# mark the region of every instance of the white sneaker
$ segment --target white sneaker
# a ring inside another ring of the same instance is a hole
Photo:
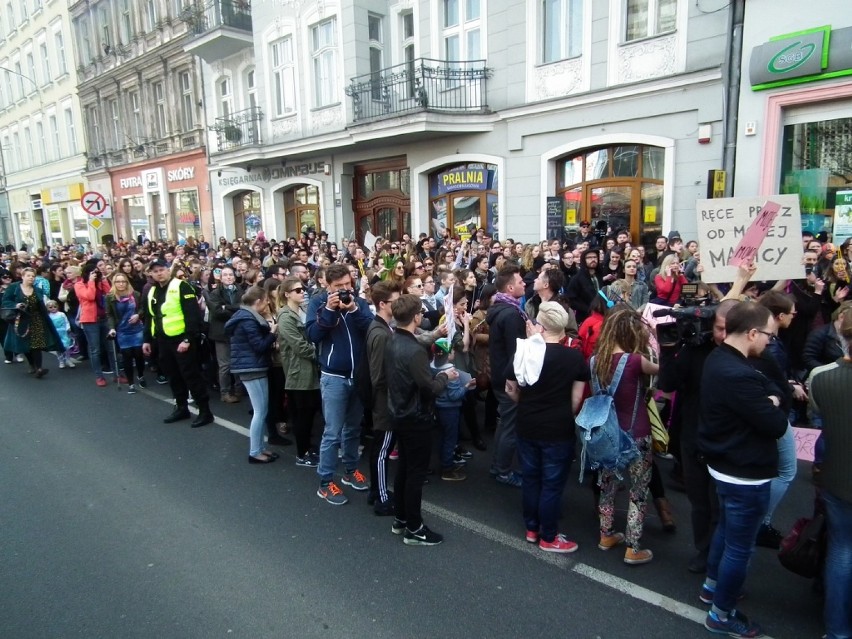
[[[69,359],[66,364],[68,368],[75,368],[76,366],[76,364],[74,360],[73,359]]]
[[[23,354],[17,354],[15,358],[17,362],[24,362],[25,360],[25,358]]]
[[[60,369],[64,369],[66,366],[65,362],[60,362],[58,366]]]

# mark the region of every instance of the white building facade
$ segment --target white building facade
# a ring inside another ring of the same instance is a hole
[[[5,174],[6,196],[0,195],[0,237],[17,246],[40,247],[59,241],[88,242],[94,236],[80,202],[86,190],[84,144],[79,103],[76,96],[77,76],[71,53],[71,35],[67,4],[61,0],[18,0],[6,3],[0,15],[0,153]]]
[[[574,233],[581,221],[630,230],[634,240],[652,244],[656,235],[677,228],[687,239],[695,228],[695,198],[706,197],[708,171],[722,168],[724,119],[722,69],[728,44],[728,11],[705,12],[687,0],[443,0],[290,2],[281,0],[256,0],[250,5],[220,0],[213,5],[242,8],[251,13],[251,28],[221,27],[209,29],[185,47],[202,59],[211,161],[210,182],[218,236],[251,236],[262,228],[270,238],[293,236],[311,229],[328,232],[331,238],[433,234],[446,227],[461,235],[477,227],[521,241]]]

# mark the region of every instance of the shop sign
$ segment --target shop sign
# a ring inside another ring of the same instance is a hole
[[[289,165],[282,167],[262,167],[255,171],[238,176],[223,176],[218,179],[219,186],[231,186],[243,184],[255,184],[269,182],[287,178],[320,174],[325,172],[325,162],[311,162],[294,165]]]
[[[852,74],[852,27],[834,30],[827,26],[784,35],[778,36],[752,50],[749,66],[749,75],[753,90],[760,90],[774,87],[807,82]]]
[[[477,168],[459,167],[438,174],[438,193],[442,195],[453,191],[470,190],[483,190],[487,189],[488,170],[484,168]]]
[[[142,180],[141,176],[132,176],[127,178],[123,178],[119,180],[119,185],[121,189],[138,188],[142,186]]]
[[[194,171],[195,167],[190,166],[188,167],[183,167],[173,170],[167,171],[167,180],[170,182],[174,182],[190,180],[194,179]]]
[[[703,199],[697,201],[698,237],[703,268],[702,281],[709,283],[731,282],[735,279],[740,258],[744,256],[753,259],[757,269],[752,281],[761,281],[804,278],[804,268],[802,264],[801,218],[798,194],[788,194],[759,197]],[[777,211],[773,215],[774,207],[767,203],[777,205]]]
[[[561,239],[563,231],[563,220],[564,216],[563,209],[563,200],[559,197],[547,197],[546,202],[546,237],[548,240]]]

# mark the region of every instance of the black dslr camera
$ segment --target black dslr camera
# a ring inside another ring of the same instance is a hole
[[[352,303],[352,297],[353,291],[349,290],[339,290],[338,293],[338,297],[341,304],[347,306]]]

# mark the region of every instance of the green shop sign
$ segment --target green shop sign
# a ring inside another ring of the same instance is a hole
[[[848,75],[852,75],[852,27],[834,30],[829,25],[799,32],[777,36],[752,50],[749,66],[749,76],[754,91]]]

